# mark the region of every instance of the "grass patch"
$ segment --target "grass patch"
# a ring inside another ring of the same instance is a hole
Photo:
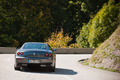
[[[84,63],[82,64],[88,66],[90,64],[88,63]]]
[[[102,67],[98,67],[98,69],[105,69]]]
[[[115,43],[119,43],[120,42],[120,38],[118,36],[117,39],[115,42]]]
[[[112,53],[108,53],[107,56],[110,56],[111,54]]]
[[[99,59],[98,57],[92,57],[90,60],[91,63],[98,63]]]
[[[115,69],[114,70],[106,69],[107,71],[114,72],[120,73],[120,71],[119,71]]]
[[[110,43],[108,43],[104,44],[104,45],[101,50],[102,50],[108,47],[109,45],[110,47]]]
[[[115,57],[114,53],[111,57],[111,59],[115,58]]]
[[[96,66],[91,66],[94,68],[96,68]]]
[[[115,50],[111,48],[110,51],[111,52]]]
[[[117,72],[117,70],[115,69],[113,70],[109,70],[112,72]]]
[[[83,60],[79,62],[82,64],[88,66],[89,65],[88,60],[87,58],[86,60]]]
[[[97,62],[99,63],[98,64],[102,63],[102,60],[101,60]]]

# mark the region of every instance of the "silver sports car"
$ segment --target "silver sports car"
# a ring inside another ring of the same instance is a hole
[[[22,67],[27,66],[27,67],[32,66],[33,68],[36,67],[45,67],[49,68],[50,71],[53,72],[55,71],[56,55],[54,51],[56,51],[52,49],[49,45],[45,43],[33,42],[26,42],[28,43],[24,43],[22,47],[16,51],[15,56],[15,60],[14,69],[17,70],[18,70]]]

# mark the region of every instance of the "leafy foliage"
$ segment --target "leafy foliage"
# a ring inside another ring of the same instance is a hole
[[[52,12],[51,12],[54,19],[53,22],[52,26],[53,24],[54,29],[51,30],[57,31],[55,30],[60,30],[62,28],[64,32],[64,35],[66,32],[69,36],[72,35],[73,41],[74,43],[76,38],[76,37],[79,33],[79,31],[82,27],[82,23],[87,23],[92,15],[93,17],[95,13],[96,14],[102,6],[102,4],[108,1],[109,0],[50,0],[51,4],[50,5]]]
[[[112,34],[117,27],[116,24],[117,21],[116,20],[118,17],[120,13],[120,8],[119,4],[115,5],[114,6],[114,2],[115,1],[111,0],[107,3],[109,4],[104,4],[104,6],[102,8],[96,15],[93,19],[91,19],[87,25],[84,25],[80,33],[80,34],[76,40],[77,40],[78,44],[81,44],[83,48],[84,47],[89,47],[94,48],[98,46]]]
[[[117,27],[118,26],[114,26],[114,23],[117,21],[115,19],[117,18],[120,12],[120,7],[115,5],[107,5],[103,6],[103,7],[94,18],[92,22],[92,24],[90,28],[89,38],[88,39],[90,40],[88,40],[90,44],[90,47],[97,47],[99,43],[101,43],[109,37],[114,31]]]
[[[89,36],[89,27],[91,26],[89,26],[91,22],[90,22],[86,25],[85,23],[83,26],[81,31],[80,29],[80,35],[76,38],[77,44],[78,44],[82,47],[84,48],[88,48],[89,46],[88,38]]]
[[[43,41],[49,36],[51,32],[50,28],[51,28],[50,24],[52,19],[51,12],[48,6],[49,4],[50,3],[46,0],[29,0],[0,0],[0,35],[3,36],[3,35],[6,36],[6,37],[2,38],[0,46],[18,46],[20,45],[18,43],[22,44],[27,41]],[[7,41],[4,41],[8,35],[11,38],[7,38],[10,44],[11,45],[9,45]],[[18,44],[18,45],[13,45],[12,43]],[[2,41],[6,42],[7,43],[3,43]],[[12,39],[14,40],[11,40]]]
[[[49,40],[45,43],[48,43],[51,47],[56,48],[65,48],[69,46],[67,46],[68,42],[72,40],[72,38],[68,36],[68,35],[67,33],[64,37],[63,32],[63,30],[61,30],[61,31],[57,33],[58,32],[54,33],[54,31],[51,36],[52,37],[47,39]]]
[[[2,46],[9,46],[13,47],[14,46],[18,46],[19,44],[19,42],[10,37],[6,34],[1,34],[0,37],[0,45]],[[3,45],[3,44],[4,44],[5,45]]]
[[[104,3],[108,1],[108,0],[67,0],[0,0],[0,36],[4,36],[4,38],[2,37],[1,38],[0,46],[20,46],[25,42],[33,41],[44,42],[48,37],[52,35],[51,33],[56,31],[60,31],[62,28],[64,37],[66,33],[73,38],[71,42],[67,41],[72,45],[69,46],[73,47],[77,46],[78,48],[78,44],[74,44],[75,42],[76,37],[79,33],[79,30],[82,29],[82,24],[88,22],[90,18],[93,18],[94,14],[96,14]],[[10,45],[7,41],[4,41],[7,36],[8,41],[10,41]],[[87,45],[89,45],[88,43]]]

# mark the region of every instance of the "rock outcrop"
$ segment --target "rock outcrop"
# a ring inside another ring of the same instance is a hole
[[[92,56],[89,61],[89,65],[95,67],[103,69],[105,69],[113,71],[119,71],[120,73],[120,24],[117,29],[115,31],[109,38],[110,39],[108,39],[97,48],[94,52]]]

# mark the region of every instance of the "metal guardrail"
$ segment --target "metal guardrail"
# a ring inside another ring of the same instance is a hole
[[[57,50],[56,53],[57,54],[92,54],[95,49],[96,48],[53,48]],[[0,54],[14,54],[16,52],[16,48],[12,47],[0,47]]]

